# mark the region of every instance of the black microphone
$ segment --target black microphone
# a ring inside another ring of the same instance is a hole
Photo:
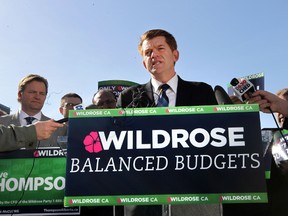
[[[236,95],[240,100],[244,102],[245,101],[250,98],[253,92],[255,92],[255,90],[254,86],[249,80],[243,79],[239,80],[239,81],[235,78],[233,78],[230,83],[233,87],[233,90]]]
[[[135,91],[132,96],[132,101],[125,107],[128,108],[134,108],[147,107],[151,107],[155,106],[155,102],[150,100],[147,94],[150,92],[142,88],[138,88],[136,93]],[[151,90],[152,94],[154,93]]]
[[[144,89],[137,88],[137,92],[133,92],[132,98],[132,102],[131,100],[130,104],[127,105],[126,108],[134,108],[138,107],[138,106],[141,101],[143,97],[143,94],[146,92],[142,90]]]
[[[284,129],[288,130],[288,120],[287,116],[284,120],[282,127]]]
[[[221,86],[217,85],[214,87],[214,91],[216,99],[219,105],[232,104],[234,103],[232,101],[226,92]]]
[[[63,123],[68,121],[68,118],[63,118],[56,121],[58,123]]]

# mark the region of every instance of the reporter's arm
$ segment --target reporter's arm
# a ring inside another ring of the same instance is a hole
[[[35,127],[34,125],[24,126],[17,126],[11,125],[7,127],[0,125],[0,152],[6,151],[10,151],[22,148],[35,148],[36,146],[37,140],[37,136],[36,132]]]
[[[263,90],[259,90],[255,92],[254,92],[252,96],[253,97],[249,99],[249,103],[258,103],[260,107],[260,110],[267,113],[271,111],[270,110],[271,108],[272,112],[277,112],[282,114],[286,117],[288,117],[288,101],[285,100],[272,93]]]
[[[5,151],[10,151],[22,148],[35,148],[37,145],[37,140],[41,140],[48,139],[54,131],[58,128],[63,127],[63,124],[57,123],[53,120],[50,120],[46,121],[41,121],[34,123],[36,124],[25,126],[17,126],[11,125],[7,127],[0,125],[0,152]]]
[[[43,140],[48,139],[51,135],[56,129],[64,126],[63,124],[55,122],[52,118],[51,120],[43,121],[39,121],[34,124],[36,129],[37,136],[37,140]]]

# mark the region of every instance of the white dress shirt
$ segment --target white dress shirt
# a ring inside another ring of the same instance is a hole
[[[27,125],[27,122],[25,118],[30,116],[23,111],[21,109],[19,112],[20,123],[22,127],[23,126]],[[32,123],[34,123],[40,120],[41,120],[41,114],[42,116],[41,112],[37,113],[36,115],[32,116],[29,117],[33,117],[35,118]]]
[[[176,103],[177,88],[178,84],[178,77],[176,73],[166,84],[167,84],[171,87],[170,88],[166,90],[166,94],[169,99],[169,107],[175,107]],[[159,89],[159,88],[163,83],[162,83],[157,80],[152,78],[151,81],[153,89],[154,94],[154,98],[155,104],[157,104],[159,95],[160,94]]]

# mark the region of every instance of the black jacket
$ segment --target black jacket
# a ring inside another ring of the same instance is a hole
[[[213,90],[211,86],[203,82],[191,82],[183,80],[178,76],[178,83],[176,99],[176,106],[188,106],[211,105],[216,105],[217,103]],[[120,108],[129,108],[152,107],[156,106],[154,99],[152,85],[150,80],[148,83],[140,85],[136,85],[129,88],[122,92],[119,97],[116,106]]]

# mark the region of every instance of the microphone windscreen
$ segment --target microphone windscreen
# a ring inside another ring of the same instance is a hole
[[[233,78],[230,83],[232,86],[236,86],[239,82],[236,78]]]
[[[282,127],[283,129],[288,130],[288,120],[287,116],[284,120]]]
[[[219,105],[228,104],[233,104],[232,100],[230,98],[226,92],[221,86],[217,85],[214,87],[214,91],[216,99]]]

